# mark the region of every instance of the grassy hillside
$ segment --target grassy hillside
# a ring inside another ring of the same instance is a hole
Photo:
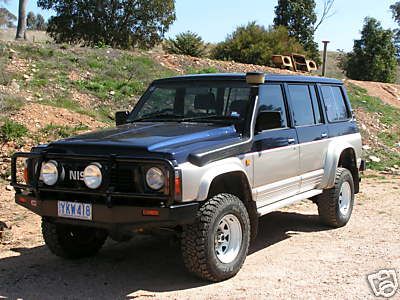
[[[185,57],[170,57],[149,52],[129,52],[106,48],[102,49],[93,49],[55,45],[23,43],[8,43],[0,42],[0,138],[3,143],[1,153],[5,157],[22,147],[27,151],[32,144],[45,142],[100,127],[111,126],[113,122],[112,118],[115,111],[120,110],[131,109],[151,81],[157,78],[183,73],[191,73],[225,71],[236,72],[256,69],[258,67],[228,62],[217,62],[210,60]],[[374,155],[381,160],[370,165],[380,171],[400,164],[400,110],[385,104],[378,99],[368,96],[367,91],[349,84],[350,95],[363,131],[364,142],[371,147],[366,152],[367,157]],[[338,70],[331,65],[328,69],[328,76],[339,77]],[[6,176],[9,172],[3,171],[0,160],[0,175]],[[330,61],[335,60],[335,54],[330,52]]]

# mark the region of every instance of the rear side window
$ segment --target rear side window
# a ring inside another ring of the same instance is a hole
[[[345,102],[341,88],[338,86],[321,86],[322,93],[327,113],[327,117],[329,122],[335,122],[348,120],[350,118],[350,114]]]
[[[259,105],[258,112],[263,111],[279,111],[281,114],[282,123],[281,127],[286,129],[287,125],[287,119],[285,105],[284,97],[283,93],[282,86],[278,84],[274,85],[265,85],[260,88],[259,97]]]
[[[293,116],[295,126],[306,126],[321,123],[321,118],[319,110],[317,110],[313,102],[311,89],[314,89],[314,97],[315,95],[315,90],[313,86],[303,85],[290,85],[288,86],[291,99],[291,105]]]

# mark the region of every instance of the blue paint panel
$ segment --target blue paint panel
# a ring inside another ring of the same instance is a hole
[[[329,126],[329,137],[334,137],[351,134],[357,133],[360,131],[359,130],[355,121],[351,120],[350,121],[334,123],[330,123]]]
[[[161,79],[154,81],[154,83],[165,83],[174,82],[206,80],[215,81],[230,81],[234,80],[239,81],[246,81],[246,73],[215,73],[213,74],[203,74],[189,75],[179,76]],[[309,76],[289,75],[278,75],[268,74],[264,77],[266,82],[288,82],[317,83],[343,85],[342,81],[335,79],[328,78],[322,77]]]
[[[295,129],[289,128],[285,128],[287,129],[282,129],[265,131],[256,135],[254,138],[253,146],[252,147],[251,152],[257,152],[277,148],[289,146],[289,139],[295,139],[293,145],[298,144],[298,140],[297,135]]]
[[[298,127],[296,128],[299,140],[299,143],[304,143],[322,140],[323,139],[328,138],[329,133],[328,130],[328,126],[324,124],[320,124],[320,125],[307,126],[303,127]]]

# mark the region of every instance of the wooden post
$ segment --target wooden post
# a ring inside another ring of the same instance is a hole
[[[331,41],[323,41],[324,46],[323,61],[322,76],[325,76],[326,75],[326,71],[327,57],[327,47],[330,42]]]

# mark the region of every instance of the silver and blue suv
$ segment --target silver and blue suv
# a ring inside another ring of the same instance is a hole
[[[164,229],[175,231],[180,236],[183,259],[188,270],[200,277],[212,281],[220,281],[234,276],[244,263],[251,241],[256,238],[258,218],[270,212],[304,199],[310,199],[317,204],[321,222],[332,227],[345,226],[351,216],[355,194],[359,192],[360,172],[365,167],[361,157],[362,140],[342,81],[317,77],[249,74],[235,74],[190,75],[157,80],[152,83],[132,112],[117,112],[116,117],[117,127],[81,135],[34,147],[30,153],[16,153],[12,161],[12,183],[16,191],[16,202],[41,216],[44,240],[54,254],[68,259],[93,255],[101,248],[107,237],[120,241],[140,232],[151,232]]]

